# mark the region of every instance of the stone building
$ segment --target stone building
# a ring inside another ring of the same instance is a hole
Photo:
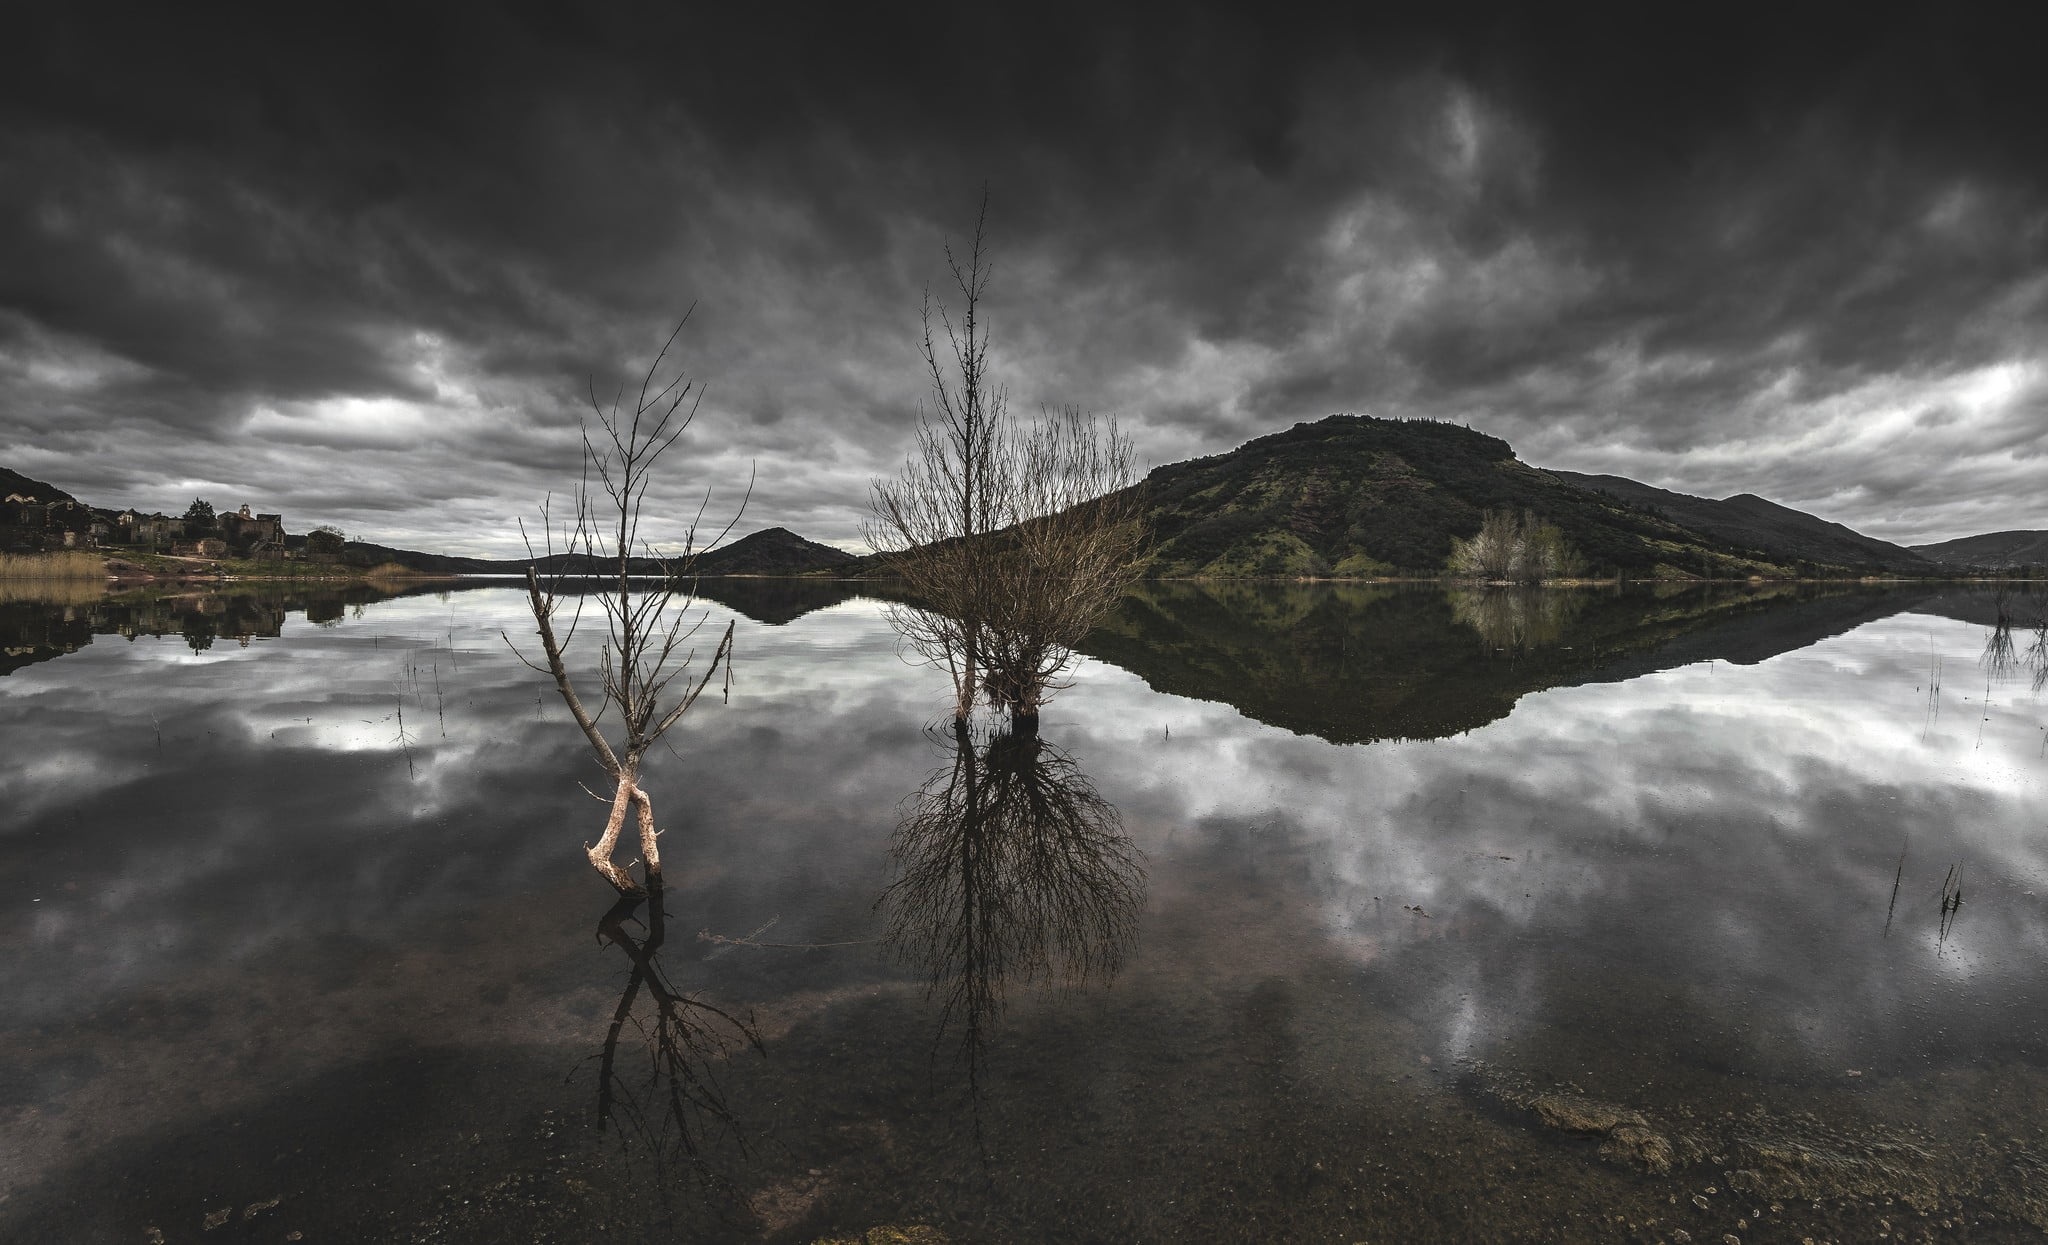
[[[269,547],[282,545],[284,536],[281,514],[255,514],[245,503],[238,511],[224,513],[216,517],[221,539],[238,554],[253,555]]]

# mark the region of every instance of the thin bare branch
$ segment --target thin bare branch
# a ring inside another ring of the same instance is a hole
[[[890,617],[911,647],[926,661],[947,671],[955,686],[955,718],[964,720],[982,697],[1020,718],[1032,716],[1061,679],[1083,634],[1119,599],[1135,573],[1144,540],[1142,498],[1134,486],[1132,446],[1116,425],[1071,407],[1045,412],[1031,427],[1020,426],[1008,410],[1007,391],[988,374],[989,333],[981,304],[993,272],[987,244],[987,192],[964,260],[949,245],[944,255],[962,301],[958,318],[927,290],[921,305],[921,353],[930,384],[930,401],[920,407],[914,445],[897,477],[873,485],[868,538],[917,604],[892,608]]]

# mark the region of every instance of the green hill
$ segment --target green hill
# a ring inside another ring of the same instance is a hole
[[[1273,577],[1438,574],[1444,570],[1455,539],[1474,535],[1488,510],[1529,511],[1560,528],[1590,575],[1670,578],[1776,576],[1846,568],[1781,560],[1682,526],[1662,516],[1569,484],[1517,460],[1507,442],[1460,426],[1440,422],[1337,415],[1254,440],[1226,454],[1159,467],[1146,480],[1155,545],[1146,569],[1152,577]]]
[[[1966,537],[1932,544],[1912,546],[1914,552],[1951,570],[1975,568],[1998,570],[2048,566],[2048,531],[2032,530],[2012,530]]]
[[[1588,489],[1609,494],[1626,505],[1653,511],[1675,522],[1740,547],[1753,547],[1776,559],[1794,559],[1818,564],[1920,575],[1936,575],[1940,569],[1916,551],[1868,537],[1845,526],[1745,493],[1716,501],[1656,488],[1623,477],[1552,470],[1548,474]]]

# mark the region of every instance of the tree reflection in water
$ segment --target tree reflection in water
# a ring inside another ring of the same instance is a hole
[[[1580,612],[1587,598],[1582,592],[1566,588],[1488,587],[1452,590],[1447,593],[1455,621],[1471,626],[1478,634],[1484,648],[1514,654],[1559,645],[1572,619]]]
[[[637,1147],[652,1166],[664,1201],[673,1177],[695,1177],[704,1192],[739,1197],[734,1181],[710,1163],[706,1143],[723,1134],[744,1155],[747,1140],[716,1078],[715,1065],[741,1049],[766,1055],[754,1023],[676,988],[658,960],[667,932],[661,875],[651,873],[645,895],[621,896],[598,923],[597,938],[622,950],[631,964],[627,982],[612,1016],[599,1055],[598,1126],[616,1130],[630,1162]]]
[[[2017,676],[2027,676],[2035,693],[2048,689],[2048,615],[2039,616],[2029,624],[2020,623],[2007,613],[2005,605],[2001,599],[1997,619],[1987,635],[1980,661],[1989,678],[2001,680]],[[2032,636],[2024,651],[2019,648],[2015,630],[2032,630]]]
[[[1123,831],[1121,819],[1069,754],[1029,732],[998,731],[978,746],[968,725],[955,722],[949,735],[950,763],[932,772],[891,842],[899,875],[878,900],[888,920],[887,940],[900,957],[928,974],[928,994],[943,1000],[935,1046],[956,1033],[968,1070],[970,1091],[978,1095],[982,1053],[1011,981],[1067,986],[1109,981],[1119,970],[1134,938],[1145,889],[1141,855]]]

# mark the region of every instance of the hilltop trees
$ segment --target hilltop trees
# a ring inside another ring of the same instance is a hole
[[[989,337],[981,306],[992,271],[987,252],[985,196],[965,264],[947,247],[946,262],[962,300],[959,317],[927,293],[922,309],[922,352],[932,396],[920,413],[914,448],[896,478],[875,482],[867,536],[919,604],[894,607],[891,619],[914,649],[952,679],[955,721],[965,723],[978,699],[1009,712],[1021,724],[1035,724],[1038,708],[1072,659],[1072,648],[1131,581],[1141,537],[1142,505],[1133,484],[1131,444],[1114,423],[1070,406],[1024,426],[1008,411],[1007,391],[989,375]]]

